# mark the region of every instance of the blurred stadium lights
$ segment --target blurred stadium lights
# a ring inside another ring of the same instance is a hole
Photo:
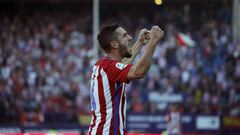
[[[154,0],[154,1],[156,5],[160,5],[164,2],[161,0]]]

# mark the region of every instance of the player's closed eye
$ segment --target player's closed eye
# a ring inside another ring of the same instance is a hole
[[[123,37],[125,37],[129,34],[125,33],[124,32]]]

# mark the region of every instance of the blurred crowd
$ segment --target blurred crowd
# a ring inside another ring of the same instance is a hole
[[[77,113],[84,112],[89,112],[89,77],[91,70],[89,57],[91,52],[89,51],[92,47],[92,37],[87,30],[90,22],[90,15],[81,16],[81,18],[75,15],[54,13],[50,14],[46,13],[37,13],[31,16],[16,16],[10,17],[4,16],[1,20],[0,26],[1,30],[1,82],[0,86],[1,94],[1,116],[8,116],[0,118],[12,121],[25,120],[30,113],[32,117],[38,117],[39,113],[42,117],[39,121],[63,121],[67,120],[71,121],[76,120]]]
[[[218,10],[195,9],[189,5],[185,5],[180,8],[174,7],[165,7],[147,14],[141,14],[141,11],[131,10],[126,15],[123,11],[119,11],[115,16],[105,15],[102,24],[117,22],[129,31],[136,41],[139,30],[144,27],[149,28],[153,25],[158,25],[164,29],[165,33],[165,37],[155,50],[153,62],[150,71],[144,79],[131,82],[128,88],[128,112],[147,113],[164,113],[168,105],[167,102],[158,102],[152,101],[149,95],[153,93],[161,95],[171,95],[173,94],[183,96],[182,100],[177,103],[183,113],[190,114],[208,114],[240,116],[240,40],[232,43],[231,16],[232,9],[228,6],[218,7]],[[30,15],[29,14],[17,15],[2,15],[0,19],[0,114],[0,123],[28,123],[37,124],[41,123],[78,122],[78,114],[90,114],[89,95],[89,83],[91,72],[91,68],[95,61],[93,52],[92,31],[92,17],[90,13],[85,12],[76,14],[69,12],[35,12]],[[186,34],[195,42],[194,46],[183,45],[178,43],[176,39],[179,32]]]

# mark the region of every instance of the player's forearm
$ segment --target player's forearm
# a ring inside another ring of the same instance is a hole
[[[132,57],[130,58],[124,58],[122,61],[122,63],[127,64],[131,64],[134,60],[137,55],[142,48],[143,46],[144,45],[140,42],[136,42],[132,47],[131,49],[132,53]]]
[[[151,41],[146,45],[146,49],[143,55],[137,63],[136,66],[136,74],[138,74],[142,76],[145,76],[148,71],[150,67],[152,62],[152,58],[157,42],[153,41]]]

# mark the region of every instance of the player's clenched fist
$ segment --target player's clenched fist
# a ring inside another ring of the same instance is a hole
[[[157,26],[153,26],[151,29],[150,33],[151,37],[151,40],[155,42],[157,42],[164,36],[164,32],[161,28]]]
[[[145,28],[141,30],[139,36],[139,40],[142,44],[146,44],[150,39],[150,31]]]

